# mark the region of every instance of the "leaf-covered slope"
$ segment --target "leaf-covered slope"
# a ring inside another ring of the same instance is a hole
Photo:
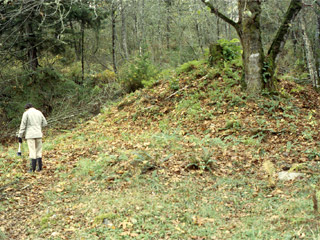
[[[85,134],[88,138],[93,137],[92,145],[87,147],[93,149],[97,149],[96,140],[97,134],[109,139],[105,145],[100,143],[96,152],[98,160],[101,152],[108,156],[113,155],[119,162],[118,167],[134,175],[137,164],[143,169],[147,168],[144,164],[149,164],[153,168],[160,168],[179,173],[193,169],[205,169],[220,174],[231,174],[235,171],[249,170],[256,166],[260,166],[262,161],[270,160],[281,167],[294,163],[308,161],[318,157],[318,108],[319,94],[308,86],[301,86],[288,81],[280,82],[280,95],[259,97],[251,97],[242,92],[236,76],[233,71],[223,69],[216,74],[203,73],[197,68],[190,73],[179,75],[179,88],[172,89],[172,82],[163,81],[153,88],[141,90],[127,97],[119,104],[110,108],[106,108],[104,112],[80,128],[78,132],[94,134]],[[123,154],[126,161],[119,160]]]
[[[84,199],[97,199],[108,191],[116,195],[125,191],[131,184],[134,177],[146,174],[155,175],[167,184],[183,181],[194,173],[220,177],[246,176],[265,181],[265,174],[259,170],[264,162],[268,160],[274,163],[277,171],[289,167],[294,163],[307,163],[310,172],[319,156],[318,135],[319,121],[318,110],[319,94],[310,87],[302,86],[284,80],[280,82],[279,95],[256,97],[247,96],[241,89],[239,83],[239,73],[237,67],[208,68],[204,65],[198,65],[158,83],[151,88],[141,90],[127,96],[119,103],[107,107],[96,117],[63,134],[50,136],[45,139],[44,164],[44,172],[35,174],[25,174],[27,157],[25,153],[23,159],[17,160],[14,148],[3,148],[0,157],[2,161],[0,190],[3,203],[0,216],[1,231],[13,239],[27,239],[35,236],[43,238],[59,238],[58,232],[63,233],[66,238],[75,239],[80,230],[88,233],[97,226],[93,220],[97,213],[91,210],[91,205]],[[119,218],[114,234],[126,229]],[[207,178],[201,184],[208,184]]]

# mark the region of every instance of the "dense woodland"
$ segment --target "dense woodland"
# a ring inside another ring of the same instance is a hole
[[[81,114],[98,113],[102,103],[108,100],[113,100],[126,93],[153,84],[159,76],[168,77],[170,70],[188,61],[213,57],[214,53],[209,51],[210,46],[235,39],[239,40],[237,44],[242,47],[244,67],[243,84],[249,92],[276,91],[276,76],[287,75],[296,81],[306,82],[318,87],[319,45],[319,32],[320,24],[319,1],[306,0],[284,1],[244,1],[226,0],[213,2],[197,0],[114,0],[98,1],[94,0],[38,1],[14,1],[6,0],[1,2],[0,15],[0,56],[1,60],[0,79],[0,122],[2,126],[17,127],[25,102],[31,102],[52,118],[52,122]],[[250,67],[250,57],[258,52],[258,58],[253,60]]]

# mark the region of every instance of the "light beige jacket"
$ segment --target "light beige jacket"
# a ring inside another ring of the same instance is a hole
[[[43,127],[47,126],[47,122],[45,118],[42,113],[38,110],[34,108],[29,108],[28,110],[24,112],[20,126],[18,137],[22,138],[24,134],[26,139],[38,138],[42,138],[43,134],[42,133],[42,127]]]

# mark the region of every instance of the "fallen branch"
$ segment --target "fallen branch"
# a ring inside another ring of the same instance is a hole
[[[166,98],[166,100],[177,94],[179,92],[187,88],[188,87],[190,86],[188,85],[187,84],[184,88],[180,89],[172,94]]]
[[[51,124],[58,121],[65,120],[69,118],[75,117],[77,115],[73,114],[71,115],[70,115],[63,117],[52,118],[48,120],[48,124]]]

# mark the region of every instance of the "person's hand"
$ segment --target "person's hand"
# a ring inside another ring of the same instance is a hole
[[[18,139],[19,143],[22,143],[22,138],[20,136]]]

